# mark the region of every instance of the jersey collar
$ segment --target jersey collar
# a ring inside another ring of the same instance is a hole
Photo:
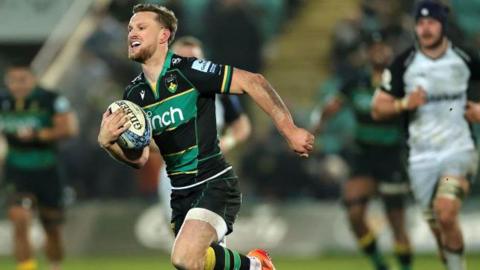
[[[164,63],[160,75],[157,79],[156,83],[154,87],[151,86],[149,82],[145,76],[145,75],[142,71],[142,76],[144,81],[151,89],[154,95],[156,100],[159,99],[159,89],[161,84],[160,83],[161,80],[164,76],[170,67],[171,65],[171,60],[174,53],[173,52],[169,50],[166,55]]]

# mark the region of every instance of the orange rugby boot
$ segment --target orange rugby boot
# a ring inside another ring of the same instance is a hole
[[[261,249],[253,249],[255,250],[251,250],[247,255],[249,257],[254,257],[258,259],[258,260],[261,264],[261,269],[264,270],[275,270],[272,260],[269,255],[265,250]]]

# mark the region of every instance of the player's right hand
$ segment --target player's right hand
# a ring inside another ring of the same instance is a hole
[[[406,109],[410,111],[414,110],[423,105],[427,102],[427,94],[425,90],[422,87],[418,86],[415,90],[408,95]]]
[[[294,127],[291,131],[286,134],[286,138],[289,145],[292,150],[300,156],[303,157],[308,158],[310,152],[312,152],[313,148],[314,141],[314,137],[311,133],[304,129],[296,127]]]
[[[128,129],[131,125],[126,114],[121,110],[117,110],[112,113],[108,110],[103,114],[99,133],[98,138],[98,142],[101,147],[106,147],[110,146],[116,142],[120,135]]]

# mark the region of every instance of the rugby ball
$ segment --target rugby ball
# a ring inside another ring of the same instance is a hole
[[[124,132],[120,136],[117,141],[120,147],[124,149],[133,149],[137,150],[142,149],[150,144],[151,136],[152,132],[151,131],[150,123],[143,109],[134,103],[126,100],[118,100],[109,105],[108,110],[112,113],[119,109],[123,110],[127,116],[131,124],[129,128]]]

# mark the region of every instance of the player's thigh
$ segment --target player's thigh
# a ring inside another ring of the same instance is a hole
[[[423,165],[419,166],[418,164],[410,162],[408,168],[408,174],[410,181],[411,190],[417,203],[418,203],[424,212],[428,212],[431,208],[436,188],[437,183],[440,176],[440,165],[437,161],[432,161],[432,163],[428,165],[421,164]]]
[[[217,241],[217,233],[214,227],[208,222],[196,219],[186,219],[181,228],[175,240],[174,245],[172,252],[172,258],[185,258],[186,255],[193,259],[198,260],[202,258],[205,254],[205,252],[208,248],[213,242]]]
[[[233,226],[241,205],[241,193],[239,189],[237,177],[232,172],[190,190],[174,190],[172,193],[171,208],[172,206],[172,228],[177,235],[185,220],[189,218],[212,222],[211,225],[217,230],[218,241],[221,241],[224,236],[233,230]],[[193,211],[193,215],[187,216],[192,209],[197,209]],[[209,211],[198,210],[198,209],[203,209]],[[208,212],[212,212],[211,216]]]
[[[26,208],[19,205],[11,205],[8,210],[8,217],[14,226],[18,229],[22,228],[26,228],[30,223],[33,217],[33,214],[32,209]]]
[[[470,182],[465,177],[449,175],[441,177],[437,189],[435,197],[433,202],[434,210],[437,216],[441,220],[446,220],[451,219],[457,216],[459,212],[464,198],[468,193],[470,189]]]
[[[475,174],[477,173],[478,159],[478,153],[474,150],[469,150],[445,155],[441,162],[442,171],[437,184],[434,201],[435,211],[443,215],[454,216],[458,213],[464,198],[468,193]]]
[[[37,205],[37,199],[34,184],[35,179],[33,179],[29,172],[22,171],[17,169],[7,167],[6,170],[5,177],[7,184],[7,198],[9,210],[9,218],[15,223],[24,223],[29,221]]]

